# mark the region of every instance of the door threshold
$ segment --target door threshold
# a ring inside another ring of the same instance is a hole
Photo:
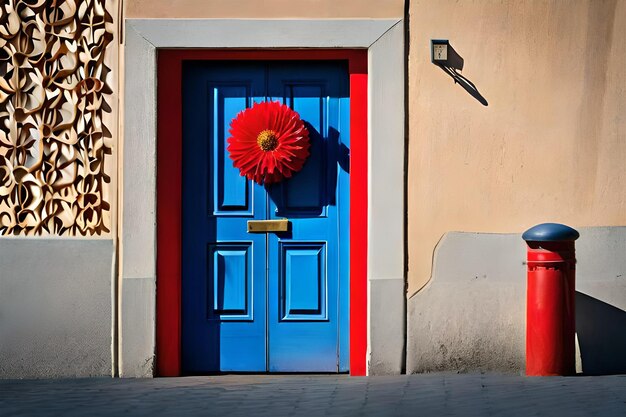
[[[314,376],[318,375],[322,376],[343,375],[349,375],[349,371],[339,372],[301,372],[297,371],[291,372],[264,372],[254,371],[250,372],[242,371],[225,371],[221,372],[214,372],[192,373],[186,373],[182,375],[183,377],[188,376],[192,377],[205,376],[221,376],[234,375],[267,376]]]

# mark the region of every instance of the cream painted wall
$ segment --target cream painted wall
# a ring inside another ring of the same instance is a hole
[[[429,281],[434,247],[446,231],[520,232],[537,223],[548,221],[562,222],[574,226],[626,225],[626,0],[586,1],[494,1],[412,0],[410,7],[408,237],[409,266],[409,297]],[[490,105],[484,107],[430,61],[429,42],[431,38],[447,38],[465,61],[463,74],[476,85]]]
[[[366,17],[379,18],[402,17],[404,12],[404,0],[378,0],[374,1],[352,0],[211,0],[127,0],[125,3],[126,17],[131,18],[241,18],[252,17],[260,19],[265,18],[286,18],[290,17],[313,18],[361,18]]]

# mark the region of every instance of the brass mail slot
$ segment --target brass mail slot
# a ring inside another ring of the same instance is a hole
[[[278,220],[251,220],[247,222],[247,232],[250,233],[283,232],[288,231],[289,227],[289,219],[280,219]]]

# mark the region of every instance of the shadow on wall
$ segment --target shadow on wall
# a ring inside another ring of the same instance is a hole
[[[448,58],[445,65],[437,63],[435,64],[439,67],[453,79],[455,83],[459,85],[484,106],[488,106],[487,100],[483,97],[474,83],[457,71],[462,71],[464,64],[464,60],[454,49],[451,45],[448,45]]]
[[[576,292],[576,329],[580,350],[583,375],[621,374],[626,373],[626,312],[607,303],[580,292]]]

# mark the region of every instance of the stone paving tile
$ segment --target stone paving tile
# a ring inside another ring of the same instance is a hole
[[[129,379],[11,380],[0,381],[0,417],[40,416],[104,416],[122,414],[133,416],[320,416],[483,416],[626,416],[626,376],[528,378],[517,376],[473,374],[424,374],[365,378],[323,375],[237,375],[133,380]]]

